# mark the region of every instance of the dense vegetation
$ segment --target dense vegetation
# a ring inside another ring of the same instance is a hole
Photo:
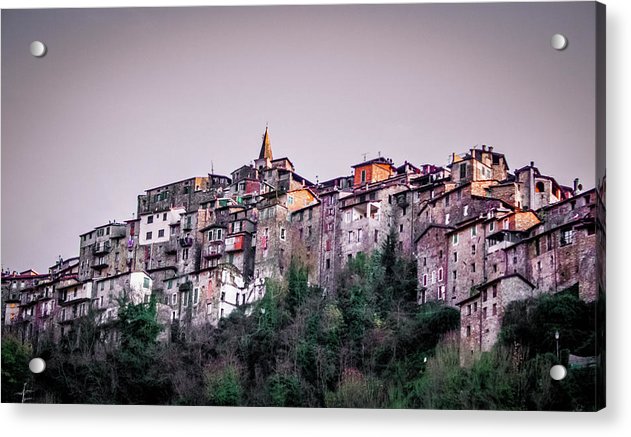
[[[593,354],[593,309],[570,294],[515,303],[508,309],[500,342],[494,351],[483,355],[471,368],[460,368],[458,350],[459,311],[437,304],[416,305],[417,278],[414,262],[398,255],[395,249],[395,235],[391,235],[378,253],[353,259],[339,278],[336,296],[323,294],[322,290],[309,284],[307,267],[294,260],[282,282],[269,282],[266,296],[254,305],[234,312],[217,327],[199,327],[166,343],[156,341],[161,328],[156,321],[156,303],[139,304],[123,301],[118,320],[119,346],[114,348],[103,343],[94,325],[84,320],[79,339],[58,344],[42,342],[37,353],[47,360],[47,371],[34,377],[24,370],[32,351],[9,336],[2,336],[2,401],[21,401],[15,394],[28,382],[38,402],[318,407],[532,409],[593,410],[594,369],[571,370],[567,378],[559,383],[548,378],[549,367],[556,362],[555,345],[548,335],[550,328],[561,329],[565,349]]]

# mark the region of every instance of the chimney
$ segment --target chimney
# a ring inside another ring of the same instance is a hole
[[[492,153],[493,151],[493,147],[492,146],[488,146],[488,151]]]
[[[580,184],[580,182],[579,178],[575,178],[573,184],[573,194],[575,195],[580,194],[580,193],[582,190],[582,184]]]
[[[486,151],[486,147],[488,147],[486,145],[482,145],[482,150],[485,151]]]
[[[534,167],[534,161],[531,161],[530,163],[530,167]]]

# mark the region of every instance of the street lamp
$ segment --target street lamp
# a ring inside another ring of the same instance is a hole
[[[557,356],[557,360],[560,360],[559,355],[559,332],[557,329],[555,332],[556,346]]]

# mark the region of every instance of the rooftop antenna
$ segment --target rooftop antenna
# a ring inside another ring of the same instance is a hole
[[[367,157],[367,153],[363,153],[362,156],[363,154],[363,161],[366,161]]]
[[[381,157],[381,153],[382,152],[378,151],[378,157]]]
[[[214,165],[212,159],[211,162],[211,175],[214,175]]]

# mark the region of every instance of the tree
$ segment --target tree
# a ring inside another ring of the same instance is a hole
[[[32,355],[31,349],[28,345],[24,345],[16,338],[8,334],[2,335],[1,348],[2,365],[1,376],[2,383],[1,394],[1,399],[3,403],[10,403],[21,402],[21,397],[16,394],[24,389],[24,384],[30,384],[32,381],[32,374],[29,369],[28,365]]]

